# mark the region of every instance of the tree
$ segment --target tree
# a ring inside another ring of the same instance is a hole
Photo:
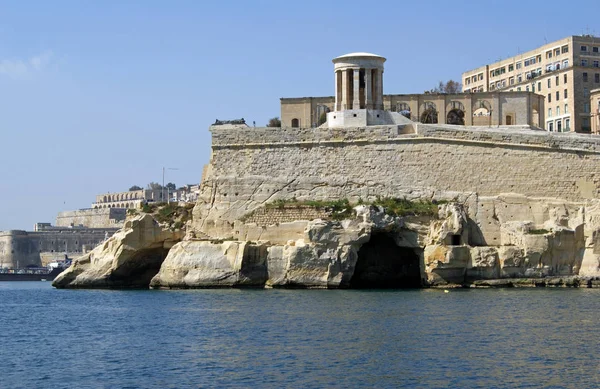
[[[326,112],[322,112],[319,118],[318,124],[319,126],[323,124],[327,121],[327,114]]]
[[[278,118],[280,117],[274,117],[270,119],[267,125],[267,127],[281,127],[281,120]]]
[[[175,191],[176,189],[176,185],[174,183],[170,182],[164,186],[171,191]]]
[[[148,184],[148,189],[157,190],[162,189],[162,185],[159,184],[155,182],[152,182]]]
[[[144,189],[136,185],[135,185],[131,187],[130,186],[129,191],[134,191],[140,190]]]
[[[439,81],[439,82],[438,86],[430,91],[432,93],[441,93],[454,94],[461,93],[462,87],[460,83],[453,80],[448,80],[445,84],[443,81]]]

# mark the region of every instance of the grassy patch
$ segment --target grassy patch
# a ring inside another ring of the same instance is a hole
[[[393,216],[436,216],[438,211],[438,205],[443,202],[436,202],[421,200],[417,201],[413,201],[402,198],[395,198],[387,197],[381,198],[379,197],[371,204],[374,205],[383,207],[386,213]]]
[[[315,200],[299,201],[295,199],[291,199],[289,200],[277,200],[266,205],[266,208],[272,208],[283,209],[287,208],[310,207],[328,212],[333,220],[341,220],[353,217],[353,209],[348,199],[335,200],[329,201]]]
[[[550,233],[552,231],[545,229],[532,229],[527,232],[529,234],[538,235],[542,235]]]

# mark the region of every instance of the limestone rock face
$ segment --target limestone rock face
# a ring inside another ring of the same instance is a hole
[[[262,286],[266,281],[266,247],[263,243],[258,245],[245,242],[237,242],[229,241],[220,243],[207,241],[185,241],[176,244],[169,252],[158,273],[150,282],[150,287],[155,288],[165,287],[174,288],[229,286]]]
[[[144,214],[126,222],[124,227],[110,238],[89,253],[73,261],[72,265],[58,276],[53,282],[53,286],[60,288],[75,288],[79,287],[94,288],[137,288],[148,287],[150,280],[157,272],[171,247],[183,237],[181,232],[173,232],[160,226],[151,215]]]

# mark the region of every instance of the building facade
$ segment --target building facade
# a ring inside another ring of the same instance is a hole
[[[592,121],[590,95],[591,90],[600,87],[600,37],[587,36],[571,36],[542,46],[527,52],[462,73],[463,92],[472,93],[499,91],[529,91],[545,96],[545,119],[542,127],[549,131],[564,132],[572,131],[581,132],[592,132]]]
[[[600,134],[600,88],[591,91],[590,97],[591,111],[591,129],[592,133],[596,134]]]
[[[529,125],[544,128],[545,121],[544,96],[527,91],[497,92],[441,94],[432,93],[383,95],[383,107],[384,111],[398,112],[415,122],[449,124],[472,126],[525,125]],[[281,117],[282,127],[317,127],[323,123],[327,113],[335,111],[335,96],[325,97],[281,98]]]
[[[124,192],[100,194],[96,196],[96,200],[92,205],[92,209],[109,208],[131,208],[135,209],[141,207],[143,203],[152,202],[165,202],[169,201],[174,202],[195,202],[198,196],[199,189],[199,185],[187,185],[172,191],[170,188],[152,189],[144,189]]]

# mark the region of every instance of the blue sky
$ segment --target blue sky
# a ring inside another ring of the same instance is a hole
[[[133,184],[141,185],[162,180],[162,166],[180,169],[167,171],[166,179],[179,185],[198,182],[211,151],[208,127],[216,119],[244,118],[264,126],[270,117],[279,116],[279,97],[321,96],[333,94],[332,58],[349,52],[368,51],[387,57],[383,93],[418,93],[436,86],[439,80],[459,79],[462,72],[566,36],[587,33],[600,34],[596,15],[581,10],[598,8],[593,1],[572,2],[560,7],[553,3],[513,1],[494,2],[440,1],[415,2],[385,1],[230,1],[54,1],[0,1],[0,230],[32,228],[35,222],[53,222],[58,211],[89,207],[99,193],[125,191]]]

